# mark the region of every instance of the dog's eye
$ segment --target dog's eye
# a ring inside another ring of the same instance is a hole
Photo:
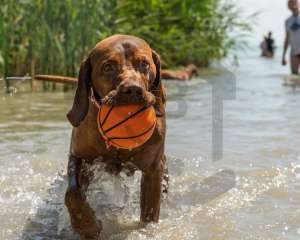
[[[144,71],[148,71],[150,67],[150,64],[145,60],[144,60],[140,62],[140,68]]]
[[[102,68],[103,72],[108,73],[112,71],[113,71],[113,67],[112,64],[108,63],[104,64]]]

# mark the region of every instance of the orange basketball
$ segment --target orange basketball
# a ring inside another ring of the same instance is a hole
[[[152,135],[154,131],[156,123],[156,115],[153,106],[149,106],[145,107],[140,105],[130,105],[118,106],[102,105],[100,108],[97,121],[98,121],[98,127],[101,134],[105,140],[108,146],[113,146],[119,148],[128,149],[132,149],[140,146],[144,144]]]

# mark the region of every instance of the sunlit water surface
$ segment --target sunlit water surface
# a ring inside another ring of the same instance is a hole
[[[223,239],[300,239],[300,147],[300,92],[282,86],[282,76],[286,73],[286,69],[281,68],[278,60],[267,60],[248,55],[241,56],[239,68],[230,67],[234,74],[224,70],[204,72],[201,78],[208,80],[195,79],[187,83],[167,82],[168,94],[168,132],[166,148],[171,181],[168,195],[163,202],[160,222],[140,229],[137,223],[139,216],[139,173],[129,179],[123,174],[114,178],[98,169],[98,175],[89,188],[88,199],[97,211],[97,215],[104,220],[104,239],[117,239],[198,240]],[[63,203],[66,181],[65,175],[71,128],[64,116],[72,101],[72,93],[51,92],[35,93],[20,91],[11,96],[0,94],[0,218],[0,240],[25,239],[78,239],[71,230],[67,213]],[[214,130],[212,126],[212,82],[223,82],[231,84],[236,80],[236,97],[231,91],[224,102],[223,133],[223,147],[223,159],[216,161],[212,159],[212,137]]]

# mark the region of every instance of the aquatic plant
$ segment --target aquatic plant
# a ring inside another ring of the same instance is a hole
[[[231,37],[231,32],[244,32],[249,30],[248,25],[240,20],[237,9],[232,3],[221,0],[203,0],[199,1],[189,0],[144,0],[140,1],[130,0],[113,0],[109,1],[99,0],[30,0],[14,1],[0,0],[0,75],[32,75],[36,72],[68,75],[72,76],[76,75],[79,64],[89,50],[101,39],[115,33],[119,33],[136,35],[146,39],[157,52],[161,55],[164,66],[171,67],[194,63],[198,65],[206,65],[213,59],[219,59],[225,56],[228,52],[237,42],[236,38]]]

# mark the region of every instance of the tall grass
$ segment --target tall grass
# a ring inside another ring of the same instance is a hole
[[[240,22],[235,6],[229,2],[225,2],[221,0],[174,0],[170,1],[164,0],[113,0],[109,1],[101,0],[0,0],[0,75],[22,75],[38,73],[53,74],[76,75],[78,65],[90,48],[103,38],[115,33],[120,33],[136,35],[145,39],[159,52],[166,67],[182,65],[193,63],[200,65],[207,65],[211,59],[218,59],[224,57],[237,41],[229,36],[232,31],[241,32],[248,31],[248,25]]]

